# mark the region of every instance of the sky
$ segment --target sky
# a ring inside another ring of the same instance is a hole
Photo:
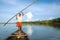
[[[25,10],[23,11],[24,15],[23,17],[23,21],[27,20],[27,15],[25,14],[31,13],[32,15],[32,20],[46,20],[56,18],[60,18],[60,0],[40,0],[38,1],[34,4]],[[8,20],[17,13],[19,12],[25,7],[31,3],[35,1],[36,0],[0,0],[0,22],[6,22]],[[16,21],[16,19],[14,18],[10,21]]]

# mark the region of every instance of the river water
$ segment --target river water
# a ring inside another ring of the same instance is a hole
[[[22,29],[28,36],[29,40],[60,40],[60,28],[59,28],[52,26],[40,25],[28,24],[23,24]],[[0,40],[4,40],[6,38],[12,33],[18,29],[15,24],[9,24],[5,26],[2,25],[4,24],[0,24]]]

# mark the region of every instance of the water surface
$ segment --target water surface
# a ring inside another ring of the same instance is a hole
[[[22,29],[28,36],[29,39],[32,40],[60,40],[60,28],[56,28],[53,26],[40,25],[28,24],[23,24]],[[4,27],[3,24],[0,24],[0,40],[4,40],[6,38],[12,33],[18,29],[15,24],[8,24],[8,25]]]

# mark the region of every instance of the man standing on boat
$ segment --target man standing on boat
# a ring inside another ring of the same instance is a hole
[[[17,14],[16,17],[17,22],[16,25],[18,28],[18,30],[22,30],[22,18],[24,14],[23,13],[22,11],[21,13]]]

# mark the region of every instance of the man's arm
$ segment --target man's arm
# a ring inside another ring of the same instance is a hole
[[[16,17],[17,20],[19,15],[19,14],[17,14]]]
[[[21,16],[24,16],[23,12],[21,12]]]

